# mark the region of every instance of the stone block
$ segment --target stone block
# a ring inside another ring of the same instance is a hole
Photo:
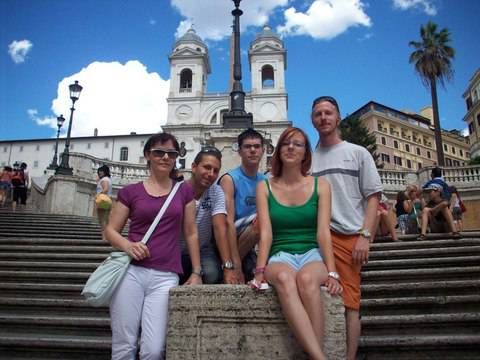
[[[248,359],[304,360],[308,358],[293,336],[283,316],[276,293],[272,288],[262,292],[257,292],[244,285],[203,285],[201,286],[181,286],[170,289],[168,331],[167,336],[167,360],[208,360],[227,359],[231,360]],[[344,306],[340,297],[332,297],[322,288],[325,318],[325,352],[328,360],[345,360],[346,354]]]

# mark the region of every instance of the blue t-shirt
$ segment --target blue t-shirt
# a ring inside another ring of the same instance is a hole
[[[264,180],[267,178],[264,174],[258,173],[253,177],[246,176],[241,167],[238,167],[227,173],[232,177],[232,179],[234,186],[235,214],[234,221],[256,213],[256,187],[259,182]]]

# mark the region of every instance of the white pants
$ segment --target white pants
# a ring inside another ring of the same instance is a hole
[[[130,265],[125,276],[113,295],[110,306],[112,337],[112,360],[136,360],[139,332],[141,326],[140,351],[140,360],[158,360],[164,358],[165,343],[168,315],[168,299],[169,289],[178,285],[178,274],[170,272],[164,272],[139,266]]]

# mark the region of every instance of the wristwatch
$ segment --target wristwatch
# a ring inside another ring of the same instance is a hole
[[[226,260],[222,265],[222,270],[227,269],[227,270],[231,270],[234,269],[234,265],[232,261],[228,260]]]
[[[204,273],[203,272],[202,268],[200,267],[196,267],[198,268],[193,268],[192,270],[192,274],[195,274],[201,277],[202,277]]]
[[[328,277],[330,277],[338,281],[339,279],[340,281],[340,277],[338,273],[336,272],[331,271],[333,272],[328,272]]]
[[[365,228],[363,228],[359,230],[358,234],[367,239],[370,239],[371,238],[371,234],[369,230]]]

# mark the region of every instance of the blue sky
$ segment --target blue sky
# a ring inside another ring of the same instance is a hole
[[[168,55],[177,36],[183,34],[193,21],[194,30],[208,43],[212,72],[208,80],[208,92],[228,92],[229,37],[233,2],[228,0],[84,0],[78,1],[56,0],[0,0],[0,140],[53,137],[56,129],[56,116],[62,114],[68,119],[71,102],[68,96],[68,85],[78,79],[84,90],[76,105],[73,134],[78,136],[91,135],[96,127],[101,135],[155,132],[165,123],[169,73]],[[408,60],[413,49],[407,45],[410,40],[420,40],[419,27],[431,20],[452,33],[452,45],[457,51],[453,64],[455,73],[453,82],[438,90],[442,128],[464,130],[466,126],[462,119],[466,111],[462,95],[475,71],[479,68],[480,1],[459,0],[242,0],[241,7],[244,12],[242,18],[242,62],[244,90],[250,90],[249,68],[246,53],[249,44],[266,23],[281,34],[288,52],[286,78],[289,104],[288,117],[295,125],[304,128],[316,141],[316,135],[308,118],[312,99],[320,95],[334,95],[339,101],[343,117],[372,100],[400,110],[407,109],[419,112],[422,107],[431,103],[430,92],[422,84]]]

